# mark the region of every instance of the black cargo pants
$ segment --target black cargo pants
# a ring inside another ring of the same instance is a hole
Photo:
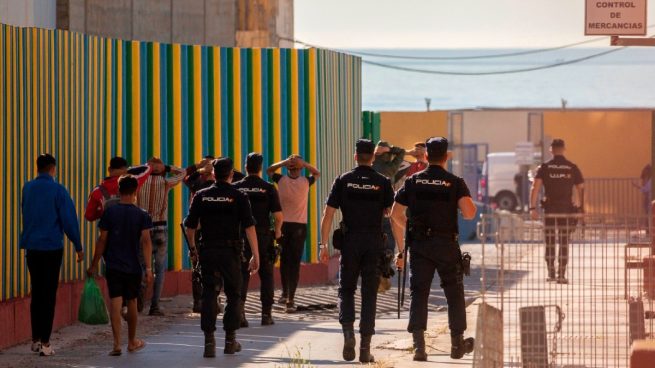
[[[428,302],[435,270],[438,272],[448,305],[448,319],[451,336],[461,335],[467,329],[463,281],[463,275],[461,265],[461,252],[458,242],[447,236],[437,236],[429,240],[411,241],[409,250],[410,256],[410,287],[411,295],[409,324],[407,328],[408,332],[423,331],[427,330]]]
[[[568,263],[568,252],[570,235],[575,229],[577,221],[570,213],[559,213],[557,218],[553,218],[553,217],[545,219],[545,242],[546,246],[545,251],[545,259],[549,267],[554,267],[555,259],[558,258],[559,268],[565,269]],[[559,257],[556,256],[556,244],[559,243]],[[555,215],[550,212],[546,212],[546,215]]]
[[[355,319],[355,294],[359,277],[361,276],[361,308],[359,330],[361,335],[369,336],[375,333],[376,306],[380,272],[378,266],[379,261],[383,248],[383,240],[380,232],[372,233],[357,233],[349,231],[345,236],[340,258],[339,303],[339,321],[344,328],[349,328],[353,326]]]
[[[273,240],[270,231],[258,231],[257,234],[258,247],[260,259],[260,263],[258,273],[260,280],[260,299],[262,306],[262,314],[271,314],[272,306],[274,302],[274,277],[273,273],[274,265],[270,256],[270,250]],[[244,249],[244,261],[241,268],[242,278],[241,299],[244,304],[246,300],[249,282],[250,278],[250,274],[248,270],[250,258],[253,256],[247,240]]]
[[[223,286],[227,299],[223,321],[223,329],[228,332],[238,330],[240,323],[241,283],[242,285],[241,270],[242,259],[241,250],[234,247],[213,247],[204,243],[199,252],[199,260],[202,276],[202,296],[201,329],[205,332],[214,332],[216,328],[217,308],[217,284],[222,277]]]

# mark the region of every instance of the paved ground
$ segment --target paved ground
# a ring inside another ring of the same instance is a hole
[[[244,348],[242,352],[234,356],[224,356],[221,349],[217,349],[217,359],[202,359],[203,335],[199,327],[199,315],[188,313],[191,302],[190,296],[181,296],[161,302],[167,313],[166,317],[157,317],[140,316],[139,334],[149,345],[141,352],[114,357],[106,356],[111,347],[111,334],[109,326],[91,327],[79,324],[63,329],[53,335],[53,344],[58,349],[55,357],[41,358],[29,352],[29,345],[21,345],[0,353],[0,367],[248,367],[255,366],[278,367],[310,367],[315,366],[348,367],[360,364],[347,364],[341,358],[342,339],[341,328],[337,321],[338,310],[327,309],[286,314],[278,307],[274,310],[275,326],[259,327],[258,294],[254,293],[249,297],[246,309],[251,327],[238,331],[238,337]],[[377,334],[373,339],[372,344],[378,367],[447,366],[458,367],[471,365],[472,355],[456,362],[449,358],[450,340],[447,325],[447,314],[445,299],[438,280],[435,276],[430,302],[429,327],[427,343],[430,357],[428,363],[415,363],[411,361],[411,334],[406,333],[408,298],[399,320],[396,311],[397,289],[395,285],[388,292],[379,295],[378,304]],[[296,301],[299,305],[336,303],[337,286],[302,288]],[[477,306],[474,302],[480,293],[479,271],[476,267],[473,276],[466,278],[467,302],[472,304],[467,309],[469,328],[467,335],[475,335]],[[479,260],[479,246],[470,245],[463,248],[473,253],[475,260]],[[219,321],[217,344],[220,348],[224,341]]]

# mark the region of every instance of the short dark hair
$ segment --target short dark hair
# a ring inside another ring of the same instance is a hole
[[[112,169],[121,169],[126,168],[129,166],[127,162],[124,158],[117,156],[112,158],[111,157],[109,168]]]
[[[138,182],[136,178],[131,174],[121,175],[118,182],[119,191],[120,195],[130,195],[134,194],[137,190],[138,186]]]
[[[214,170],[214,176],[217,181],[226,181],[232,173],[234,169],[233,162],[231,158],[227,157],[221,157],[212,161],[212,165]]]
[[[429,152],[428,155],[428,162],[431,164],[438,164],[444,161],[447,157],[448,153],[446,152],[438,154],[433,153],[432,156]]]
[[[248,174],[256,174],[262,170],[263,160],[263,156],[260,154],[256,152],[252,152],[250,153],[249,153],[246,159],[246,170]]]
[[[39,155],[36,161],[37,167],[38,172],[41,173],[49,171],[53,166],[56,166],[56,160],[53,156],[48,153],[44,153],[44,154]]]
[[[373,160],[374,154],[370,153],[357,153],[357,162],[360,163],[369,163]]]

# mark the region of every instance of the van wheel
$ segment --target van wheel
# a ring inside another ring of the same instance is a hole
[[[497,208],[501,210],[513,211],[517,208],[518,201],[516,197],[513,193],[506,191],[502,191],[495,196],[495,201],[497,205]]]

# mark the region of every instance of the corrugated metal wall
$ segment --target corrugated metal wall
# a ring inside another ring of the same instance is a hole
[[[332,179],[340,172],[352,166],[352,142],[361,135],[361,62],[359,58],[324,50],[224,48],[114,40],[68,32],[0,25],[0,173],[2,252],[0,279],[0,301],[28,293],[28,275],[22,252],[18,251],[20,189],[36,174],[35,159],[40,152],[51,152],[58,158],[58,178],[71,192],[81,219],[89,191],[105,176],[108,161],[112,155],[123,155],[132,164],[144,163],[153,154],[174,165],[187,166],[208,153],[231,156],[241,168],[248,151],[264,152],[266,165],[297,152],[322,170],[323,177],[312,190],[310,198],[310,237],[307,245],[306,260],[315,262],[319,215]],[[178,226],[187,210],[188,192],[178,187],[172,192],[169,213],[170,233],[170,268],[176,270],[189,267]],[[66,244],[62,280],[81,279],[86,265],[73,262],[73,248]],[[95,235],[95,224],[82,220],[83,241],[87,248],[87,261],[91,258]]]

